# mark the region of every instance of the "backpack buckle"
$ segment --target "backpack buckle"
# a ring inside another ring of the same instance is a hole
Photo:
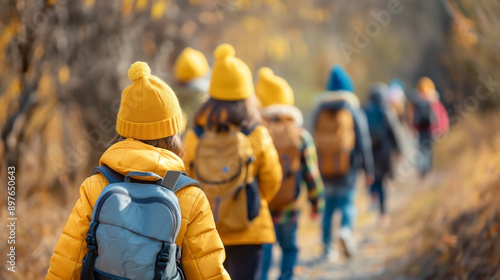
[[[160,253],[158,257],[158,264],[160,265],[164,265],[166,266],[169,260],[169,254],[167,253]]]
[[[158,254],[157,259],[157,265],[162,267],[166,267],[166,266],[168,262],[170,257],[169,256],[169,247],[163,247]]]
[[[98,224],[97,222],[93,221],[92,221],[89,227],[85,240],[87,244],[87,248],[91,250],[93,250],[97,249],[97,244],[96,237],[95,237]]]
[[[156,259],[155,270],[155,275],[154,279],[163,279],[163,276],[169,260],[169,252],[170,244],[166,242],[164,242],[162,248],[158,254]]]
[[[90,250],[94,250],[97,249],[96,237],[95,239],[95,237],[91,235],[87,235],[85,240],[87,244],[87,248]]]

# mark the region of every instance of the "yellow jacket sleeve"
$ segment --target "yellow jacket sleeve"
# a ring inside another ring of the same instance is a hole
[[[282,171],[277,151],[270,135],[267,129],[262,126],[258,126],[250,136],[250,139],[256,153],[256,159],[257,175],[260,191],[262,198],[268,202],[271,201],[279,190],[282,180]]]
[[[203,192],[197,188],[188,188],[179,191],[177,194],[181,202],[181,208],[189,208],[191,209],[186,228],[181,230],[183,235],[182,248],[182,256],[181,260],[184,272],[187,279],[231,279],[223,267],[223,263],[225,259],[225,254],[224,247],[216,229],[214,220],[208,200]],[[185,203],[186,199],[193,202],[189,205]]]
[[[71,279],[80,279],[82,260],[87,251],[85,237],[91,220],[92,210],[91,199],[86,191],[86,185],[90,186],[90,178],[86,179],[80,188],[80,198],[76,203],[70,215],[56,246],[50,261],[50,265],[46,279],[62,279],[66,280]]]
[[[198,142],[199,140],[195,132],[191,129],[186,132],[186,134],[184,140],[184,147],[185,153],[183,157],[183,160],[186,172],[189,177],[194,178],[193,169],[192,171],[191,165],[194,160],[196,156],[196,147],[198,146]]]

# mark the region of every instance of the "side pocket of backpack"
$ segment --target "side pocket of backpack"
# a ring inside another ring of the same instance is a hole
[[[247,183],[245,188],[246,190],[247,199],[248,215],[248,220],[251,221],[258,216],[260,209],[260,195],[257,180],[255,180],[251,183]]]

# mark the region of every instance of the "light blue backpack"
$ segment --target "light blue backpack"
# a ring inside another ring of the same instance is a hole
[[[131,172],[124,176],[105,166],[100,166],[94,169],[93,174],[99,173],[105,176],[109,183],[102,191],[95,204],[89,229],[86,238],[88,252],[83,260],[81,280],[145,279],[164,280],[184,279],[180,263],[181,252],[175,242],[181,226],[181,213],[178,200],[174,193],[187,186],[196,186],[201,188],[198,182],[177,171],[168,171],[164,179],[152,172]],[[145,181],[154,177],[157,181]]]

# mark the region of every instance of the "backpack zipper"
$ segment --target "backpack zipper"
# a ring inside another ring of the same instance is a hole
[[[175,230],[178,226],[177,216],[175,214],[175,207],[170,201],[158,197],[136,198],[130,196],[129,193],[121,189],[112,189],[101,197],[99,203],[96,207],[96,214],[94,220],[99,223],[99,218],[101,209],[105,201],[113,194],[117,194],[125,196],[131,199],[131,201],[136,203],[143,204],[160,203],[168,208],[172,215],[174,224],[172,228],[172,232],[171,236],[173,237],[175,233]],[[175,240],[172,241],[175,242]]]

